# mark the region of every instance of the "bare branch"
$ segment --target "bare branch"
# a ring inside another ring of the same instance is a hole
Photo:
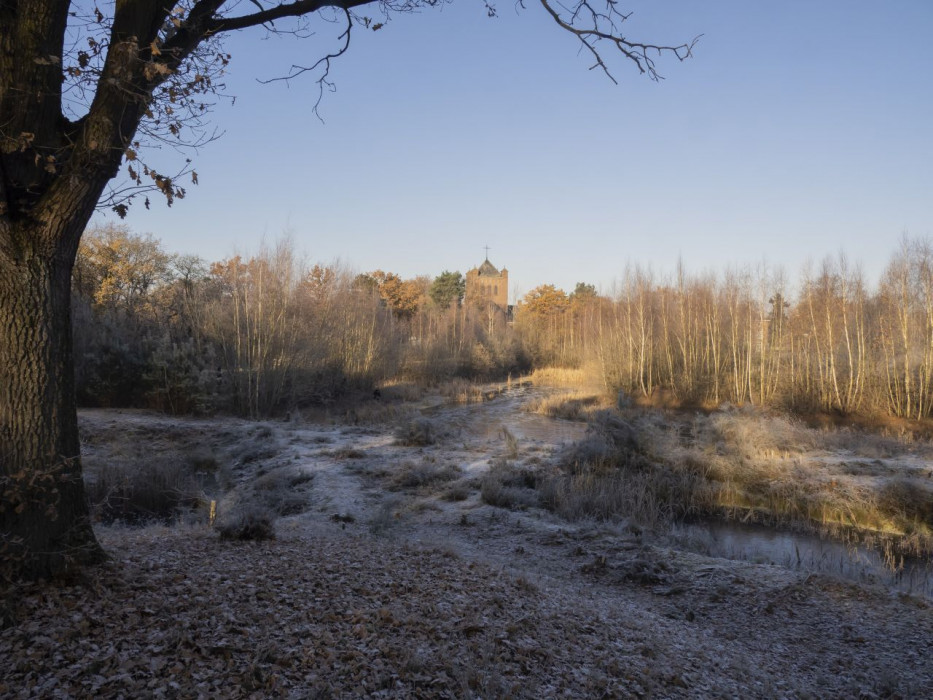
[[[623,14],[617,9],[615,0],[605,0],[605,9],[598,10],[587,0],[578,0],[574,6],[568,7],[553,0],[540,0],[541,4],[561,28],[577,37],[581,45],[594,59],[592,68],[600,68],[614,83],[618,83],[610,71],[600,47],[600,43],[606,43],[636,65],[641,73],[656,81],[664,78],[656,69],[655,59],[666,54],[672,55],[682,62],[691,56],[693,48],[702,35],[697,36],[690,42],[675,46],[669,45],[647,44],[628,40],[621,34],[621,25],[631,17],[631,13]]]
[[[269,23],[275,20],[290,17],[299,17],[311,14],[328,7],[346,10],[369,4],[373,4],[376,0],[297,0],[296,2],[280,4],[262,11],[237,17],[225,17],[217,18],[210,24],[209,31],[214,34],[248,28]]]
[[[335,90],[331,77],[332,62],[348,51],[354,25],[375,29],[384,26],[356,13],[353,8],[375,4],[386,17],[442,4],[451,0],[257,0],[229,3],[225,0],[181,0],[171,9],[154,1],[138,14],[124,4],[110,21],[98,10],[74,17],[77,30],[69,36],[70,53],[61,67],[64,77],[65,115],[69,120],[61,142],[49,153],[36,151],[39,165],[52,175],[74,168],[86,167],[90,159],[106,159],[112,172],[117,172],[122,155],[141,150],[137,141],[129,142],[139,132],[144,142],[194,148],[214,138],[205,125],[214,102],[224,89],[221,79],[230,58],[221,47],[223,33],[262,25],[274,34],[291,34],[302,39],[313,34],[314,23],[333,22],[344,25],[337,37],[338,47],[305,65],[293,64],[286,75],[259,82],[289,81],[309,72],[319,89],[313,109],[317,117],[325,92]],[[617,0],[539,0],[558,27],[574,35],[593,59],[593,64],[616,83],[610,68],[612,55],[622,55],[655,81],[662,79],[655,62],[667,53],[682,61],[689,57],[697,40],[676,46],[638,42],[627,39],[620,28],[631,17],[617,9]],[[121,196],[130,198],[147,187],[157,189],[169,202],[185,193],[174,185],[178,178],[166,177],[142,163],[128,163],[129,182],[112,186],[101,199],[101,206],[122,206]],[[482,0],[489,15],[495,15],[493,0]],[[524,8],[524,0],[516,0],[517,7]]]
[[[331,61],[341,56],[349,49],[353,24],[353,17],[349,9],[343,9],[344,17],[347,23],[344,32],[339,35],[338,39],[343,41],[342,46],[337,50],[322,57],[313,64],[307,67],[292,65],[288,75],[259,81],[264,84],[280,81],[287,82],[307,72],[312,72],[322,68],[322,73],[316,82],[318,86],[318,95],[312,111],[321,119],[318,109],[323,98],[325,89],[332,91],[336,88],[333,83],[328,80],[331,68]]]

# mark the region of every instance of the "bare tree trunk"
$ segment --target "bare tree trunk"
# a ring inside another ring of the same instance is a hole
[[[917,414],[918,419],[929,416],[933,407],[933,253],[928,242],[923,242],[921,246],[920,263],[920,284],[923,309],[922,340],[922,373],[921,394]]]
[[[0,485],[0,576],[48,577],[77,565],[100,560],[103,555],[91,527],[81,471],[74,389],[70,308],[73,250],[36,251],[29,244],[18,246],[17,255],[11,255],[12,245],[0,252]],[[28,231],[7,228],[8,240],[30,241]]]

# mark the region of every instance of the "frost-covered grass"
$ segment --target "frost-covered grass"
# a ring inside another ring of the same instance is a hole
[[[489,505],[516,510],[522,510],[539,505],[539,494],[535,491],[539,478],[537,473],[527,468],[518,466],[505,459],[495,461],[483,476],[480,483],[481,495],[482,500]]]
[[[590,435],[560,456],[559,467],[542,485],[542,502],[565,517],[630,518],[651,526],[679,518],[710,516],[818,530],[846,536],[881,536],[892,540],[901,551],[914,554],[933,553],[933,471],[926,460],[933,454],[933,446],[927,443],[845,429],[817,430],[784,415],[729,407],[715,412],[687,417],[648,411],[627,411],[625,420],[615,411],[596,413],[590,422]]]
[[[443,383],[438,386],[438,392],[450,402],[457,404],[465,404],[478,403],[484,401],[484,389],[483,385],[460,378],[454,378]]]
[[[658,526],[673,519],[699,515],[708,510],[711,502],[708,486],[698,474],[688,469],[681,469],[649,457],[635,427],[610,410],[595,413],[590,425],[590,435],[560,453],[557,467],[539,481],[542,505],[570,520],[591,519],[603,520],[628,519],[649,526]]]
[[[141,413],[127,412],[125,422],[97,420],[103,413],[91,412],[92,420],[81,419],[81,430],[85,486],[93,517],[101,523],[121,523],[137,526],[158,522],[168,524],[197,513],[205,518],[208,494],[215,493],[228,478],[226,457],[215,452],[205,440],[199,426],[182,424],[177,420]],[[245,440],[247,452],[259,452],[263,441],[249,438]]]
[[[597,411],[607,408],[611,403],[607,397],[597,391],[579,391],[562,392],[538,397],[526,403],[523,408],[529,412],[565,420],[586,421],[592,418]]]
[[[215,499],[225,509],[224,495],[235,491],[244,503],[255,503],[279,516],[301,513],[322,499],[333,499],[342,508],[360,479],[403,497],[431,498],[450,503],[479,501],[515,510],[542,506],[568,519],[631,520],[650,527],[662,527],[671,520],[714,517],[831,532],[841,535],[893,540],[901,552],[933,553],[933,446],[915,431],[880,433],[846,427],[814,427],[781,413],[726,406],[710,413],[608,408],[598,392],[531,392],[534,416],[514,413],[527,394],[504,394],[486,407],[474,404],[424,415],[415,407],[385,396],[394,390],[387,386],[382,400],[368,399],[365,407],[396,419],[383,425],[336,426],[331,423],[310,428],[304,421],[253,423],[236,419],[184,420],[139,413],[106,414],[82,423],[88,489],[99,519],[138,522],[155,519],[168,523],[197,508],[198,517],[206,518],[205,504]],[[587,437],[550,455],[546,419],[540,416],[587,417]],[[296,473],[327,475],[317,488],[291,482]],[[465,425],[483,425],[489,425],[475,433]],[[483,465],[479,473],[469,465]]]
[[[202,502],[200,488],[190,464],[176,457],[163,455],[142,460],[138,463],[122,460],[109,462],[97,469],[93,478],[87,481],[87,493],[94,517],[101,522],[108,523],[120,522],[135,525],[148,524],[154,522],[171,523],[183,513],[193,511]]]
[[[245,504],[251,504],[279,515],[298,513],[306,507],[305,484],[311,476],[296,472],[282,456],[284,447],[277,425],[267,422],[258,423],[231,418],[187,419],[142,412],[82,411],[80,422],[85,483],[93,517],[101,523],[120,523],[137,526],[156,522],[171,524],[183,521],[208,522],[211,500],[219,505],[218,512],[222,515]]]
[[[462,476],[462,471],[458,466],[451,464],[441,464],[430,458],[423,458],[419,461],[405,461],[389,474],[388,486],[390,490],[433,488],[447,484],[458,479]]]
[[[910,551],[933,551],[933,486],[930,468],[918,467],[917,455],[929,455],[933,450],[926,444],[847,429],[815,430],[785,416],[744,409],[732,409],[694,417],[686,431],[655,435],[655,448],[659,457],[672,464],[682,464],[700,473],[714,488],[717,507],[732,517],[889,535],[900,538]],[[865,459],[872,459],[871,468],[865,469]]]

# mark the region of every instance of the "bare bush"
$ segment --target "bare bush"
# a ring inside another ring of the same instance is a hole
[[[534,489],[538,482],[538,477],[536,473],[526,468],[518,467],[505,460],[500,460],[493,463],[481,479],[480,486],[482,500],[487,504],[503,508],[521,510],[537,506],[540,498]]]
[[[293,515],[306,511],[308,504],[308,498],[303,489],[297,488],[312,480],[312,475],[302,472],[295,473],[289,468],[284,468],[267,473],[255,480],[246,492],[245,498],[249,502],[255,503],[263,509],[281,516]]]
[[[88,479],[86,487],[93,516],[103,523],[121,522],[134,525],[155,522],[172,523],[182,512],[195,509],[201,501],[201,489],[190,467],[180,460],[170,457],[134,463],[115,461],[100,468],[92,479]]]
[[[389,488],[393,490],[406,489],[414,489],[446,483],[456,480],[462,476],[462,471],[458,466],[450,464],[439,465],[429,460],[423,460],[419,462],[406,462],[401,465],[391,475],[389,482]]]
[[[256,503],[244,503],[237,506],[234,510],[220,518],[215,524],[215,528],[219,533],[222,540],[236,540],[240,541],[253,540],[266,540],[275,538],[274,515],[267,509]]]
[[[570,520],[590,518],[600,520],[630,519],[646,526],[654,526],[710,511],[713,502],[712,489],[695,473],[646,456],[641,449],[639,436],[633,426],[608,410],[595,415],[588,437],[568,447],[560,457],[560,465],[537,484],[543,506]]]
[[[435,444],[438,438],[438,430],[434,423],[428,419],[423,418],[417,418],[398,428],[395,434],[396,440],[396,444],[403,446],[426,446]]]

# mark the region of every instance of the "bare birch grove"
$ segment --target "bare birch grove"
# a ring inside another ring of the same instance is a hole
[[[551,284],[538,286],[517,303],[513,319],[495,305],[464,301],[457,291],[455,274],[408,280],[382,270],[357,276],[339,267],[306,264],[286,240],[248,257],[235,256],[211,265],[191,257],[166,255],[151,236],[137,236],[120,227],[88,233],[79,256],[74,285],[79,396],[86,404],[145,405],[176,412],[231,410],[250,416],[268,415],[306,404],[328,405],[347,392],[401,379],[426,384],[454,377],[493,379],[545,366],[586,368],[593,383],[649,403],[660,399],[682,405],[755,404],[803,412],[889,415],[919,419],[933,414],[933,248],[928,241],[903,239],[873,292],[859,267],[840,255],[802,272],[793,290],[782,271],[758,267],[692,275],[681,262],[669,278],[638,266],[627,268],[610,296],[581,281],[570,295]]]

